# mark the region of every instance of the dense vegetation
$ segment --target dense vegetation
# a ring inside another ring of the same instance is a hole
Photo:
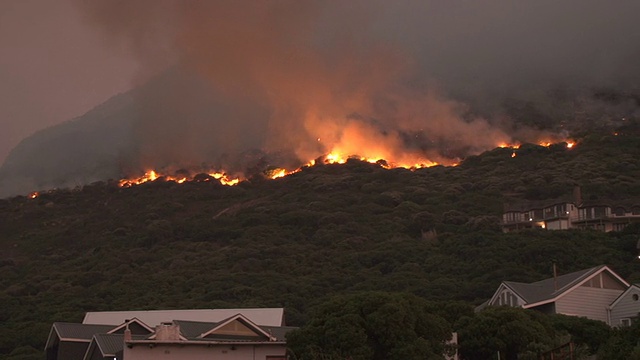
[[[457,167],[436,167],[411,171],[404,169],[386,170],[374,164],[351,161],[343,165],[319,165],[279,180],[267,180],[258,176],[231,188],[212,182],[177,183],[158,181],[124,189],[113,183],[96,183],[76,189],[50,191],[35,198],[19,197],[0,199],[0,333],[0,358],[17,358],[42,352],[52,321],[81,321],[85,311],[173,308],[202,308],[267,306],[285,307],[288,324],[301,326],[310,321],[311,310],[337,296],[379,290],[412,294],[429,301],[461,301],[473,306],[490,297],[502,280],[535,281],[551,276],[551,261],[557,261],[561,274],[606,263],[631,282],[640,281],[636,246],[640,228],[632,226],[617,234],[588,231],[533,231],[503,234],[497,225],[505,201],[550,199],[569,194],[578,184],[588,200],[640,199],[640,133],[634,124],[616,130],[583,136],[572,150],[561,144],[544,147],[525,143],[512,159],[512,150],[499,148],[465,160]],[[447,319],[451,327],[459,319]]]

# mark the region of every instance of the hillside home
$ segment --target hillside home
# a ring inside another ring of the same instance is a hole
[[[614,327],[629,325],[638,315],[640,311],[640,288],[630,285],[621,277],[605,265],[596,267],[542,280],[534,283],[525,283],[509,281],[502,282],[490,300],[476,309],[480,310],[486,306],[510,306],[536,310],[549,314],[561,314],[584,317],[591,319],[602,321]]]
[[[535,228],[551,230],[576,229],[593,229],[606,232],[613,231],[620,231],[630,224],[636,222],[640,222],[640,199],[628,199],[624,201],[611,201],[583,202],[580,196],[576,195],[574,200],[558,200],[543,202],[528,202],[516,204],[505,204],[501,224],[503,232],[509,232]]]
[[[573,203],[567,202],[554,202],[546,204],[536,203],[528,203],[524,205],[517,205],[505,206],[505,211],[502,217],[502,228],[504,232],[508,232],[526,229],[538,228],[552,230],[558,230],[569,229],[573,227],[572,220],[578,218],[578,208]]]
[[[124,359],[154,359],[160,356],[165,359],[241,359],[282,360],[286,358],[285,334],[295,328],[283,326],[283,308],[274,309],[225,309],[111,312],[87,313],[82,324],[55,322],[52,327],[45,347],[47,360],[67,359],[71,360]],[[113,325],[123,316],[131,316],[121,323]],[[93,324],[97,321],[103,321],[107,324]]]

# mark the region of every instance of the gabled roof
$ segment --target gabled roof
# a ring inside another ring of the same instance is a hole
[[[92,341],[95,341],[103,357],[106,356],[115,356],[119,352],[123,350],[124,340],[124,335],[118,334],[95,334]]]
[[[186,339],[194,339],[199,338],[199,336],[219,326],[222,322],[217,322],[213,323],[209,322],[201,322],[193,321],[175,320],[174,323],[179,324],[181,333]],[[279,326],[258,326],[261,330],[269,334],[278,341],[285,341],[285,334],[293,330],[297,329],[297,327]]]
[[[274,339],[275,337],[275,341],[286,341],[286,334],[291,331],[294,330],[298,329],[297,327],[283,326],[279,327],[267,326],[258,326],[266,332],[270,334]]]
[[[510,283],[508,282],[503,282],[499,287],[492,297],[492,298],[485,302],[487,304],[483,305],[486,306],[493,303],[502,291],[502,289],[508,289],[512,291],[521,301],[527,303],[526,299],[521,296],[512,288],[506,283]],[[476,310],[478,311],[482,309],[482,308],[478,309]]]
[[[205,338],[213,334],[220,329],[229,324],[235,321],[238,321],[247,327],[252,331],[258,336],[263,336],[271,341],[275,341],[277,339],[265,331],[257,325],[241,314],[237,314],[233,316],[220,322],[213,328],[203,333],[198,337]]]
[[[101,333],[105,333],[112,329],[112,325],[81,324],[76,323],[55,322],[52,326],[49,336],[46,343],[45,348],[52,347],[56,337],[61,341],[84,342],[90,342],[94,334]]]
[[[201,309],[177,310],[126,311],[94,312],[87,312],[82,324],[109,324],[115,326],[123,324],[128,319],[136,318],[148,325],[152,327],[160,324],[163,322],[169,322],[177,319],[193,321],[212,322],[218,322],[240,313],[250,320],[255,324],[273,326],[282,326],[284,317],[284,308],[250,308],[246,309]]]
[[[630,292],[635,290],[636,291],[640,291],[640,286],[637,284],[633,284],[622,293],[610,304],[609,309],[613,309],[618,303],[621,299],[622,299]]]
[[[595,267],[563,275],[559,276],[555,279],[551,278],[532,283],[525,283],[505,281],[503,284],[510,289],[527,303],[522,307],[527,308],[542,305],[546,303],[554,301],[576,287],[598,274],[606,271],[622,284],[628,287],[629,284],[605,265]]]
[[[75,323],[56,322],[52,325],[60,339],[81,339],[90,341],[95,333],[105,333],[114,328],[112,325],[79,324]]]
[[[134,318],[126,321],[120,325],[107,332],[109,334],[113,334],[118,332],[121,330],[125,329],[133,323],[137,324],[148,331],[149,333],[153,333],[154,329],[148,326],[148,325],[136,318]]]
[[[202,334],[216,327],[220,322],[203,322],[193,321],[177,320],[173,321],[180,326],[180,331],[183,336],[188,339],[192,339],[196,338]]]
[[[111,357],[115,358],[117,354],[123,351],[124,341],[124,334],[95,334],[92,339],[90,344],[87,349],[84,358],[86,360],[92,359],[92,355],[96,350],[100,352],[100,357]],[[132,339],[142,340],[146,337],[143,336],[138,336],[134,335]]]

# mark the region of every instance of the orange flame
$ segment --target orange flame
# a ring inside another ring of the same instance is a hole
[[[335,149],[320,159],[323,164],[344,164],[350,159],[354,159],[378,165],[386,169],[397,168],[404,168],[412,170],[439,165],[439,163],[424,159],[419,159],[415,156],[403,156],[404,162],[391,162],[386,160],[381,156],[374,156],[370,157],[355,155],[346,155],[337,149]],[[148,170],[142,177],[127,179],[123,179],[119,181],[119,187],[129,187],[142,184],[150,181],[154,181],[162,177],[167,181],[174,181],[178,183],[183,183],[187,181],[193,181],[193,177],[183,176],[160,175],[156,170]],[[311,167],[316,165],[316,160],[311,160],[305,165],[293,170],[288,170],[284,168],[276,168],[265,172],[264,176],[270,179],[278,179],[301,171],[306,167]],[[210,177],[225,185],[232,186],[237,184],[244,180],[239,177],[231,177],[223,171],[217,171],[215,172],[208,172],[209,177],[200,181],[209,181]],[[504,142],[497,145],[501,148],[508,148],[512,150],[511,158],[515,158],[517,154],[516,150],[520,148],[520,143],[514,143],[512,144]],[[574,147],[577,142],[570,140],[566,142],[566,146],[569,150]],[[552,141],[541,141],[537,144],[547,147],[552,145]],[[457,166],[460,162],[453,162],[448,166]],[[33,193],[29,196],[33,198],[37,197],[38,193]],[[412,162],[405,160],[412,160]]]

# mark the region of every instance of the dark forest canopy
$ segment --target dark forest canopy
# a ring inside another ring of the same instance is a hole
[[[533,231],[503,234],[497,225],[505,201],[552,199],[569,194],[579,185],[586,199],[607,201],[640,199],[640,135],[636,127],[630,125],[615,132],[586,134],[572,150],[561,144],[549,146],[523,145],[512,159],[512,150],[499,148],[467,159],[456,167],[436,167],[416,170],[388,169],[354,160],[342,165],[319,165],[274,181],[257,176],[232,188],[212,182],[175,183],[158,181],[128,188],[119,188],[116,183],[100,182],[74,189],[48,191],[34,199],[19,197],[0,199],[0,340],[0,354],[41,354],[52,321],[81,321],[85,311],[149,309],[283,306],[290,325],[304,325],[310,319],[311,310],[337,296],[372,290],[412,294],[429,301],[461,301],[471,306],[488,299],[502,280],[535,281],[551,276],[551,262],[555,260],[561,274],[605,263],[632,283],[640,280],[636,256],[639,227],[630,227],[618,234],[589,231]]]

